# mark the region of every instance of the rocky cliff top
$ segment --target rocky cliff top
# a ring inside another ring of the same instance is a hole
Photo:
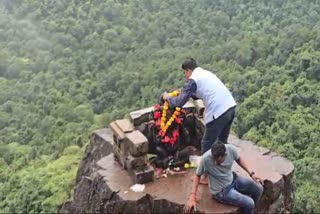
[[[112,147],[113,141],[110,129],[101,129],[95,131],[92,135],[90,144],[87,148],[83,159],[79,167],[74,190],[73,198],[66,202],[61,209],[60,213],[140,213],[182,213],[184,205],[187,200],[191,190],[191,178],[194,170],[190,169],[186,174],[172,175],[165,178],[160,178],[146,184],[144,191],[140,193],[134,192],[130,188],[133,184],[127,172],[116,162],[112,153]],[[264,192],[258,209],[259,213],[286,213],[292,211],[293,203],[293,190],[291,180],[293,174],[294,168],[292,163],[265,148],[259,147],[248,141],[241,140],[236,137],[231,135],[228,142],[235,145],[249,166],[251,168],[264,179]],[[198,192],[199,204],[198,211],[208,213],[236,213],[240,211],[237,207],[221,204],[212,199],[207,186],[201,185]],[[247,176],[235,163],[234,170],[242,175]]]

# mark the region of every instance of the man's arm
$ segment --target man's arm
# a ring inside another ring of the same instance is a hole
[[[166,100],[168,101],[170,106],[181,107],[187,102],[196,90],[197,88],[197,86],[194,80],[189,78],[183,87],[179,96],[175,97],[169,97],[171,96],[165,97],[162,98]]]
[[[230,148],[234,159],[238,164],[238,165],[246,171],[255,182],[263,184],[262,183],[262,179],[256,175],[254,171],[250,170],[242,157],[238,153],[234,146],[230,146],[229,148]]]
[[[240,167],[241,166],[251,177],[252,172],[253,174],[254,172],[248,169],[247,165],[241,157],[240,155],[239,157],[236,161]]]
[[[191,196],[194,196],[196,199],[196,195],[200,181],[200,177],[196,172],[193,179],[192,191],[191,192]]]
[[[193,182],[191,194],[189,197],[189,198],[185,207],[185,211],[187,214],[191,213],[192,208],[194,208],[195,212],[197,210],[196,207],[196,195],[200,180],[200,177],[196,172],[193,178]]]
[[[261,183],[262,185],[262,179],[256,175],[254,171],[250,170],[249,169],[247,165],[241,156],[239,156],[239,157],[236,161],[239,165],[240,166],[247,172],[252,179],[258,183]]]
[[[194,100],[198,100],[199,98],[193,95],[190,97]]]
[[[196,195],[200,181],[200,178],[202,174],[203,174],[205,170],[204,169],[204,161],[203,156],[199,165],[193,178],[192,190],[187,203],[185,207],[186,209],[186,213],[191,213],[192,206],[196,211]]]

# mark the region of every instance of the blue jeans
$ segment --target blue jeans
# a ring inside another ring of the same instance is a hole
[[[225,112],[220,116],[207,124],[206,123],[206,128],[202,141],[202,154],[203,154],[210,149],[211,149],[212,145],[218,140],[224,143],[227,143],[227,141],[235,114],[235,107],[232,107]]]
[[[241,208],[243,213],[250,214],[254,213],[254,210],[258,203],[261,196],[263,192],[263,188],[262,185],[258,184],[251,179],[239,176],[237,176],[234,172],[234,179],[232,184],[225,188],[220,192],[217,194],[213,196],[219,202],[233,205],[237,206]]]

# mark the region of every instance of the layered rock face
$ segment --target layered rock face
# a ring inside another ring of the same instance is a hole
[[[156,179],[152,182],[147,183],[143,192],[134,192],[130,188],[133,184],[128,174],[114,158],[112,153],[113,141],[112,133],[110,129],[101,129],[96,131],[92,134],[91,141],[86,150],[83,160],[81,161],[77,175],[73,198],[64,203],[59,212],[62,213],[183,213],[185,204],[190,194],[192,182],[191,179],[195,169],[190,169],[184,174],[170,175],[166,178]],[[264,191],[258,209],[258,213],[291,213],[293,205],[293,196],[292,179],[294,168],[291,162],[264,148],[258,147],[251,142],[241,140],[231,135],[228,142],[235,145],[249,166],[253,170],[264,179]],[[199,200],[198,212],[203,213],[241,213],[239,208],[219,203],[212,199],[207,186],[200,185],[197,196]],[[247,176],[245,172],[235,163],[234,170],[241,175]],[[203,123],[200,118],[197,122],[198,132],[203,132]],[[141,114],[132,121],[141,120],[141,116],[146,116],[145,114]]]

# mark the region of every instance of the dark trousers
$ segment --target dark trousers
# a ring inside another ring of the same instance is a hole
[[[214,143],[218,140],[224,143],[227,143],[227,141],[235,114],[235,107],[232,107],[225,112],[220,116],[207,124],[206,125],[206,130],[202,140],[202,154],[209,150]]]

